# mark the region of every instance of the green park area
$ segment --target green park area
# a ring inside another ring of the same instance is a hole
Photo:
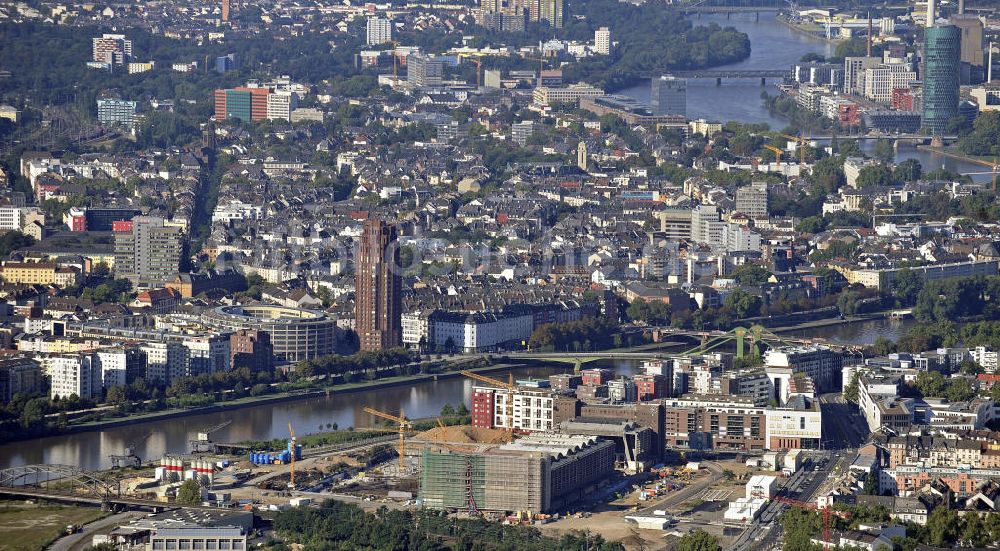
[[[8,551],[35,551],[43,549],[65,533],[68,525],[83,525],[106,515],[98,508],[50,506],[35,505],[22,502],[0,502],[0,550]]]

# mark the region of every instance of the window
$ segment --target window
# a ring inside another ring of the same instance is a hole
[[[244,544],[243,540],[235,539],[234,539],[232,543],[233,543],[233,549],[244,549]]]
[[[805,428],[805,419],[804,417],[800,417],[800,430],[804,430]]]
[[[204,550],[205,548],[205,540],[201,539],[197,539],[193,540],[193,549],[196,550]]]
[[[163,539],[154,539],[152,543],[152,549],[159,551],[165,549],[165,544]]]
[[[214,550],[218,549],[218,541],[214,539],[208,539],[206,542],[206,548],[209,550]]]
[[[166,548],[168,551],[171,550],[176,550],[177,548],[177,540],[175,539],[167,539],[165,540],[166,544]]]
[[[230,540],[226,539],[220,539],[219,542],[219,549],[222,550],[227,550],[231,549],[231,547]]]
[[[182,550],[190,550],[191,548],[191,541],[187,539],[180,539],[179,542],[179,549]]]

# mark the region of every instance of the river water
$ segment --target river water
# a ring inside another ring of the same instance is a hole
[[[716,23],[723,27],[730,26],[748,34],[751,44],[751,54],[746,60],[717,68],[739,70],[785,70],[807,53],[817,53],[824,56],[831,56],[836,48],[833,44],[796,32],[776,20],[776,14],[762,14],[757,18],[752,14],[732,14],[731,19],[722,14],[704,14],[691,20],[696,24]],[[767,123],[772,130],[781,130],[788,125],[787,119],[769,113],[761,99],[761,93],[765,91],[771,95],[778,94],[777,79],[772,79],[762,88],[759,79],[745,79],[723,80],[721,87],[716,85],[714,79],[693,79],[688,81],[687,114],[689,118],[726,122]],[[955,173],[976,173],[988,171],[986,167],[928,152],[918,151],[913,145],[900,145],[895,158],[897,163],[907,159],[917,159],[926,172],[944,167]],[[650,87],[648,81],[617,92],[645,103],[649,103]],[[987,174],[969,175],[975,182],[991,182],[992,176]],[[871,154],[874,141],[865,141],[862,149]]]
[[[326,425],[336,423],[340,428],[373,426],[380,421],[362,410],[366,406],[393,413],[403,409],[409,418],[435,417],[446,403],[456,406],[460,403],[470,404],[472,381],[460,377],[445,380],[415,384],[410,386],[351,393],[273,404],[266,404],[227,411],[196,415],[68,435],[56,436],[29,441],[0,444],[0,467],[42,463],[78,465],[86,469],[110,468],[109,454],[121,453],[127,444],[152,434],[138,446],[139,454],[144,460],[159,458],[165,454],[180,454],[188,451],[188,443],[202,429],[230,420],[231,424],[212,435],[214,441],[223,442],[288,437],[287,426],[291,422],[299,436],[327,430]],[[882,336],[894,340],[903,334],[912,321],[875,320],[796,332],[795,336],[821,336],[836,342],[867,344]],[[571,369],[565,363],[551,366],[516,369],[513,374],[518,378],[541,378]],[[616,361],[606,364],[622,374],[631,374],[637,367],[635,361]]]

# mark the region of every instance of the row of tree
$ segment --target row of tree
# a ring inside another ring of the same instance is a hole
[[[269,543],[268,547],[275,551],[288,551],[294,546],[303,551],[368,549],[394,551],[494,551],[578,551],[582,549],[593,551],[624,551],[620,543],[606,541],[599,536],[580,533],[565,534],[559,538],[544,537],[535,527],[504,525],[477,519],[455,519],[444,514],[426,510],[409,511],[393,510],[383,507],[371,514],[354,505],[328,500],[316,508],[299,507],[279,512],[273,520],[274,531],[283,541]]]

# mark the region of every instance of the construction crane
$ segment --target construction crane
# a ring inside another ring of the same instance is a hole
[[[396,49],[398,45],[398,41],[393,40],[389,42],[392,46],[391,54],[393,61],[393,77],[394,83],[398,78],[398,73],[397,54]]]
[[[437,425],[441,428],[445,428],[445,425],[439,416],[437,419],[436,417]]]
[[[290,453],[290,477],[289,488],[294,489],[295,487],[295,471],[296,449],[296,438],[294,430],[290,422],[289,421],[288,426],[290,437],[289,449]]]
[[[832,517],[835,516],[846,519],[851,517],[851,513],[847,511],[840,511],[832,509],[832,507],[820,507],[814,503],[809,503],[782,496],[774,496],[774,501],[802,509],[812,511],[818,511],[822,517],[824,551],[830,551],[831,539]]]
[[[196,439],[188,441],[192,453],[214,453],[216,450],[216,445],[211,440],[210,435],[230,425],[232,421],[228,420],[211,427],[205,428],[198,432]]]
[[[477,69],[476,70],[476,83],[477,91],[481,86],[481,82],[482,60],[475,58],[468,58],[472,63],[476,64]]]
[[[124,449],[125,454],[113,454],[109,456],[113,469],[132,467],[137,468],[141,466],[142,461],[137,451],[140,444],[141,444],[152,435],[151,431],[140,438],[132,442],[127,443]]]
[[[768,150],[774,153],[776,157],[776,162],[780,164],[782,157],[783,150],[780,148],[771,144],[764,144],[763,147]]]
[[[401,408],[399,416],[392,415],[366,406],[362,410],[370,414],[392,422],[397,424],[399,437],[398,451],[399,457],[399,474],[402,475],[405,467],[405,432],[412,429],[412,423],[405,417],[405,413]]]
[[[517,387],[514,383],[512,372],[509,375],[509,383],[470,371],[460,371],[462,375],[477,381],[492,385],[507,390],[506,419],[507,417],[506,428],[512,434],[514,430],[513,413],[513,397]]]
[[[801,136],[793,136],[781,133],[778,133],[778,136],[786,138],[797,143],[797,145],[799,152],[799,160],[800,164],[805,164],[805,148],[809,141]]]

